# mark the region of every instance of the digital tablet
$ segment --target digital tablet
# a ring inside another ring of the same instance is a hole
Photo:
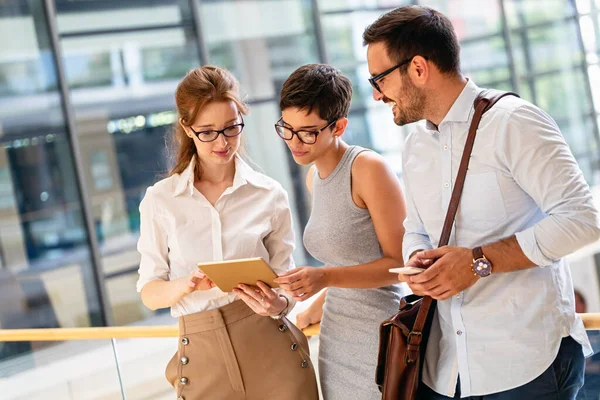
[[[249,285],[256,286],[256,281],[261,281],[274,288],[279,286],[273,280],[278,276],[262,258],[250,258],[248,259],[243,259],[205,263],[198,263],[197,267],[213,281],[218,288],[224,292],[230,292],[241,283]]]

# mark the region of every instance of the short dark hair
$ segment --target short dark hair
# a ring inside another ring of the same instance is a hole
[[[382,15],[363,32],[363,46],[381,42],[385,45],[389,57],[394,61],[399,63],[411,57],[419,55],[427,59],[436,65],[442,73],[460,73],[460,46],[451,22],[445,15],[429,7],[417,6],[404,6],[388,12]]]
[[[339,71],[331,66],[323,64],[307,64],[294,71],[283,84],[280,97],[280,107],[282,111],[288,108],[297,108],[301,110],[306,110],[307,114],[316,110],[321,119],[331,122],[348,115],[352,94],[352,86],[350,80]]]

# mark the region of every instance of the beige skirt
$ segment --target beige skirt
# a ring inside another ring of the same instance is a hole
[[[174,387],[180,400],[235,399],[254,400],[276,399],[287,400],[318,400],[318,392],[315,374],[310,358],[307,340],[303,333],[286,319],[276,320],[255,314],[246,304],[239,300],[221,308],[180,317],[179,322],[180,337],[178,351],[168,364],[166,370],[167,381]]]

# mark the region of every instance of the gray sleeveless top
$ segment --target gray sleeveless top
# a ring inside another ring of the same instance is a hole
[[[328,288],[321,327],[319,350],[319,369],[322,390],[325,400],[347,399],[380,399],[380,394],[373,382],[377,359],[379,324],[397,312],[400,298],[403,294],[400,284],[372,289]],[[383,256],[369,211],[358,207],[352,199],[351,186],[351,169],[356,156],[366,149],[352,145],[345,153],[333,172],[323,180],[315,173],[312,186],[312,212],[304,233],[304,244],[309,253],[318,260],[328,266],[350,266],[372,262]]]
[[[326,179],[321,179],[316,170],[312,185],[312,211],[304,233],[304,244],[309,253],[318,260],[329,266],[351,266],[371,262],[383,256],[369,211],[357,206],[352,199],[351,184],[351,168],[356,157],[366,149],[356,146],[352,146],[347,149],[342,158],[332,173]]]

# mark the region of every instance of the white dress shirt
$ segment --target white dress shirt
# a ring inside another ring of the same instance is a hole
[[[255,171],[236,155],[233,186],[227,188],[213,206],[194,186],[194,159],[181,175],[175,174],[149,187],[140,205],[141,224],[138,251],[142,254],[136,291],[140,292],[145,284],[154,280],[171,280],[190,275],[197,270],[196,263],[262,257],[278,275],[295,267],[292,255],[295,241],[287,193],[277,181]],[[234,293],[226,293],[215,287],[205,291],[197,291],[185,296],[171,308],[171,314],[176,317],[221,307],[239,299]]]
[[[598,216],[591,193],[579,167],[554,121],[540,109],[517,97],[511,96],[502,99],[484,115],[478,130],[452,235],[449,245],[471,248],[491,243],[515,235],[525,255],[539,267],[508,273],[494,273],[477,281],[475,285],[450,299],[438,303],[426,354],[423,382],[440,394],[453,398],[459,374],[461,397],[477,396],[500,392],[524,385],[542,374],[557,356],[562,337],[570,335],[583,346],[587,355],[591,350],[581,319],[575,314],[573,286],[566,255],[599,238],[600,230]],[[403,175],[406,187],[407,207],[403,253],[406,260],[416,250],[437,247],[473,113],[473,103],[480,89],[470,80],[437,129],[429,122],[420,126],[407,139],[403,154]]]

